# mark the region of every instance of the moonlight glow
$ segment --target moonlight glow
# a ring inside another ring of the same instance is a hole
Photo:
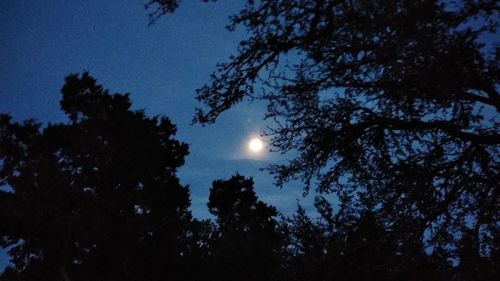
[[[250,150],[250,151],[255,153],[259,152],[263,149],[264,145],[261,139],[257,138],[253,138],[249,143],[248,146]]]

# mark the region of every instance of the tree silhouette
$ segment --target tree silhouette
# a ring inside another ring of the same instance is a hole
[[[486,258],[481,255],[480,244],[478,233],[474,233],[475,230],[467,229],[462,232],[462,236],[459,241],[458,246],[458,254],[459,262],[456,280],[479,280],[477,281],[496,280],[499,276],[499,263],[493,259]]]
[[[326,253],[330,245],[331,239],[331,234],[324,225],[314,222],[306,213],[305,209],[299,206],[296,214],[289,219],[287,224],[288,236],[287,254],[284,273],[288,277],[284,280],[309,280],[313,281],[318,280],[325,280],[327,272],[335,267],[335,263],[329,263],[326,259]]]
[[[281,240],[276,219],[277,213],[276,209],[258,200],[253,189],[253,180],[237,174],[228,180],[214,180],[210,193],[208,207],[211,214],[215,215],[218,229],[212,242],[212,259],[211,268],[214,280],[279,280],[279,258],[281,246]]]
[[[283,267],[286,280],[300,281],[331,280],[349,281],[360,280],[437,280],[453,280],[453,270],[445,256],[436,251],[430,254],[426,253],[422,243],[406,243],[400,240],[398,234],[391,231],[366,205],[357,210],[349,208],[343,212],[338,212],[332,215],[331,208],[324,198],[317,197],[315,205],[320,216],[315,219],[311,218],[301,206],[288,222],[287,226],[289,230],[286,261]],[[408,251],[408,247],[412,247],[413,251]]]
[[[188,189],[180,184],[175,170],[184,163],[184,157],[187,153],[187,145],[172,138],[177,128],[165,117],[147,118],[143,111],[132,111],[128,94],[111,94],[100,86],[88,73],[67,76],[62,91],[61,107],[69,117],[69,123],[42,125],[30,120],[23,123],[14,123],[8,115],[0,116],[0,185],[10,187],[11,191],[0,191],[0,246],[12,246],[9,252],[12,258],[13,268],[6,270],[3,277],[10,280],[182,280],[182,254],[186,247],[183,242],[186,226],[190,221]]]
[[[249,37],[241,42],[237,53],[226,63],[220,64],[208,84],[197,91],[197,98],[207,106],[196,114],[195,120],[203,124],[214,122],[219,114],[245,99],[262,99],[268,101],[267,118],[275,119],[275,125],[269,132],[272,146],[283,153],[295,149],[299,155],[286,164],[271,166],[279,185],[290,179],[301,179],[305,184],[307,193],[312,185],[321,193],[361,192],[374,200],[375,211],[397,232],[406,232],[408,240],[419,240],[428,232],[429,243],[442,245],[456,242],[463,223],[472,223],[480,232],[484,253],[491,252],[491,239],[483,239],[498,231],[500,196],[498,191],[500,127],[496,116],[500,110],[498,65],[499,47],[484,38],[488,31],[496,35],[498,22],[498,2],[489,0],[477,1],[338,1],[330,0],[312,1],[264,0],[250,2],[231,19],[230,30],[242,25],[248,29]]]

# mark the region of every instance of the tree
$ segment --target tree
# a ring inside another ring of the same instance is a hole
[[[406,233],[408,240],[422,239],[427,231],[432,244],[445,244],[454,240],[464,222],[473,224],[485,237],[497,232],[500,212],[499,175],[500,124],[496,118],[500,110],[499,69],[500,48],[485,37],[488,32],[497,35],[499,2],[488,0],[442,1],[430,0],[408,1],[262,0],[248,2],[239,14],[232,17],[229,29],[245,26],[250,36],[241,42],[237,53],[226,63],[221,63],[211,78],[211,82],[197,91],[197,98],[206,106],[195,115],[195,121],[205,124],[214,122],[221,113],[244,99],[262,99],[268,102],[267,118],[274,120],[274,126],[267,132],[275,149],[282,152],[297,150],[296,157],[286,164],[271,166],[279,185],[290,179],[304,180],[306,191],[316,184],[318,192],[355,194],[361,192],[372,198],[385,222],[399,233]]]
[[[312,281],[328,279],[328,272],[336,268],[335,262],[327,261],[326,255],[330,247],[334,244],[330,225],[325,225],[320,222],[314,222],[307,214],[304,208],[299,205],[296,214],[288,219],[286,226],[288,235],[288,239],[286,249],[286,256],[284,268],[285,280],[303,281],[308,280]]]
[[[217,229],[214,223],[210,220],[201,220],[193,219],[188,227],[187,235],[186,236],[187,240],[185,243],[187,246],[183,256],[184,268],[187,268],[186,273],[183,278],[183,280],[207,280],[213,280],[210,278],[212,270],[211,262],[212,246],[212,242],[217,232]]]
[[[210,213],[216,216],[216,221],[218,228],[213,239],[211,248],[212,260],[211,266],[214,280],[278,280],[279,276],[281,240],[276,219],[277,213],[276,209],[266,204],[258,199],[253,189],[253,180],[237,174],[228,180],[217,180],[213,182],[213,186],[210,190],[208,206]]]
[[[456,280],[476,280],[480,281],[485,280],[494,280],[500,277],[498,266],[499,266],[498,262],[493,259],[489,259],[481,256],[480,244],[478,234],[473,232],[471,229],[465,229],[463,232],[458,244],[458,252],[459,264],[457,268],[457,273]]]
[[[61,109],[69,116],[69,122],[44,126],[31,120],[16,124],[8,115],[0,115],[0,185],[9,187],[12,191],[0,191],[0,247],[11,246],[10,253],[14,267],[7,270],[3,276],[9,280],[182,280],[182,254],[185,249],[183,243],[186,227],[190,220],[188,188],[180,184],[175,170],[184,163],[184,157],[188,152],[187,145],[173,139],[176,129],[167,117],[148,118],[143,111],[133,111],[127,94],[111,94],[100,86],[88,73],[67,76],[62,91]]]
[[[342,281],[363,280],[452,280],[452,272],[450,263],[435,250],[433,254],[426,253],[422,243],[406,244],[393,232],[365,205],[355,209],[345,205],[340,208],[346,208],[334,214],[332,208],[324,198],[316,196],[315,205],[316,209],[320,216],[313,220],[300,205],[297,213],[288,220],[287,226],[289,230],[286,255],[283,273],[286,277],[285,280],[295,281],[336,280]],[[412,247],[412,251],[407,251],[408,247]]]

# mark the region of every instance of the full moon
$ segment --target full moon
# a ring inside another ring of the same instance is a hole
[[[248,146],[250,150],[251,151],[257,153],[255,152],[259,152],[263,149],[264,145],[261,139],[257,138],[253,138],[249,143]]]

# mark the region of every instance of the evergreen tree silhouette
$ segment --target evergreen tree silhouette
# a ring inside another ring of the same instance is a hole
[[[148,118],[143,111],[133,111],[127,94],[111,94],[100,86],[88,73],[67,76],[62,91],[61,109],[69,116],[69,122],[44,126],[31,120],[20,123],[12,122],[11,117],[3,114],[0,118],[0,184],[12,188],[11,192],[0,191],[0,225],[1,247],[11,246],[10,252],[13,267],[5,271],[3,278],[9,280],[182,280],[182,254],[185,246],[181,243],[190,220],[188,188],[180,184],[175,170],[184,163],[184,157],[188,152],[188,146],[172,138],[177,128],[165,117]]]
[[[237,174],[227,180],[217,180],[213,182],[213,186],[210,191],[208,206],[210,213],[216,216],[216,221],[218,229],[212,242],[211,254],[212,258],[211,268],[214,280],[263,280],[279,280],[279,275],[281,240],[276,219],[278,214],[275,208],[264,203],[258,199],[253,189],[253,180]]]

